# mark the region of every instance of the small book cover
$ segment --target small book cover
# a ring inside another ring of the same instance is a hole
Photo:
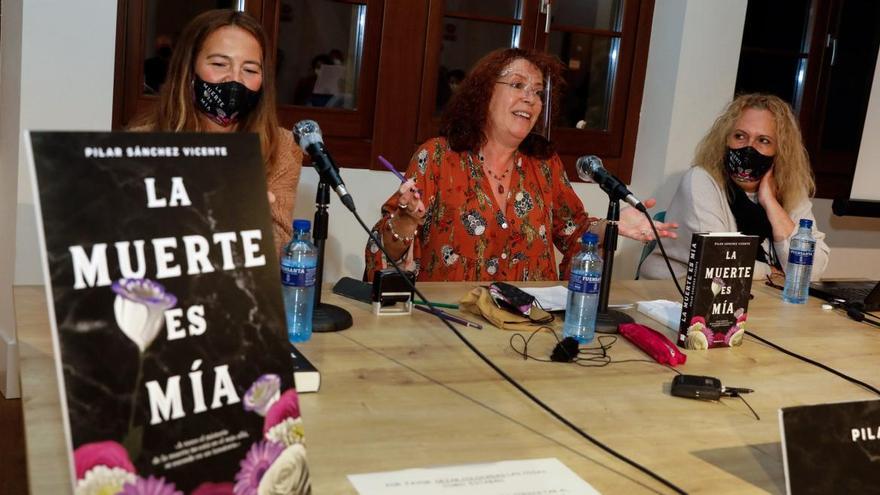
[[[50,317],[67,445],[71,453],[71,477],[75,493],[262,493],[265,485],[277,485],[296,475],[293,485],[309,483],[302,442],[303,432],[290,355],[260,147],[257,135],[238,134],[31,132],[25,137],[33,179]]]
[[[816,494],[839,493],[880,494],[880,400],[850,402],[791,407],[780,409],[779,415],[781,439],[787,494]]]
[[[317,392],[320,387],[321,376],[318,370],[295,346],[290,354],[293,360],[294,380],[294,387],[298,393],[306,393]]]
[[[701,349],[736,346],[741,344],[746,320],[759,237],[734,233],[694,233],[691,241],[687,274],[679,328],[678,345],[690,349]]]

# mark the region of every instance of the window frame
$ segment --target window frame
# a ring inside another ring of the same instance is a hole
[[[324,132],[325,142],[339,164],[345,167],[384,170],[374,158],[381,154],[403,169],[419,144],[436,133],[439,121],[433,116],[437,86],[437,70],[444,15],[444,0],[339,0],[345,3],[367,5],[363,60],[359,82],[358,108],[353,110],[278,105],[280,125],[288,129],[298,120],[308,118],[319,122]],[[573,165],[579,156],[593,154],[600,156],[609,170],[628,183],[631,179],[654,5],[654,0],[620,0],[624,3],[620,52],[606,131],[554,128],[551,133],[571,179],[578,180]],[[117,27],[117,56],[115,80],[113,129],[122,129],[137,115],[155,104],[156,97],[142,93],[144,46],[145,0],[120,0]],[[520,47],[546,47],[548,37],[542,33],[547,15],[540,12],[541,0],[523,0],[520,39]],[[245,10],[263,24],[270,39],[270,51],[277,46],[281,0],[247,0]],[[476,19],[493,21],[495,17],[472,15]],[[600,33],[616,33],[611,31],[593,30]],[[457,16],[470,15],[458,11]]]

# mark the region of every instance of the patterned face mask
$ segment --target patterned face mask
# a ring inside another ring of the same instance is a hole
[[[758,181],[769,171],[773,164],[774,157],[761,154],[754,147],[748,146],[734,149],[727,147],[725,158],[725,167],[730,177],[736,182],[751,182]]]
[[[218,124],[225,127],[234,124],[246,116],[259,102],[261,92],[251,90],[237,81],[229,81],[221,83],[210,83],[203,80],[196,75],[193,83],[194,97],[197,108]]]

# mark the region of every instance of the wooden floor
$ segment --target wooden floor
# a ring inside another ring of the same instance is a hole
[[[9,495],[27,494],[27,475],[24,438],[22,415],[22,403],[20,399],[5,399],[0,394],[0,494]]]

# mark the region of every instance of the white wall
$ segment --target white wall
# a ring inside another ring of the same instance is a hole
[[[81,0],[73,2],[60,2],[53,0],[15,0],[3,2],[2,55],[0,118],[0,159],[1,189],[4,202],[0,222],[0,304],[11,304],[12,266],[15,284],[43,284],[36,230],[30,173],[27,169],[21,137],[21,130],[107,130],[111,127],[116,28],[116,0]],[[14,322],[0,320],[0,340],[14,341]],[[0,311],[7,319],[13,314],[11,308],[2,307]],[[5,254],[14,246],[16,255],[14,260]],[[17,183],[17,196],[9,187]],[[12,197],[16,199],[16,205],[9,204]],[[8,369],[1,360],[0,369]]]
[[[877,76],[880,72],[880,57],[878,57],[875,69],[875,80],[870,95],[864,129],[860,145],[854,180],[850,195],[851,199],[880,201],[880,190],[877,186],[880,181],[880,139],[878,139],[878,130],[880,130],[880,81],[877,81]]]

